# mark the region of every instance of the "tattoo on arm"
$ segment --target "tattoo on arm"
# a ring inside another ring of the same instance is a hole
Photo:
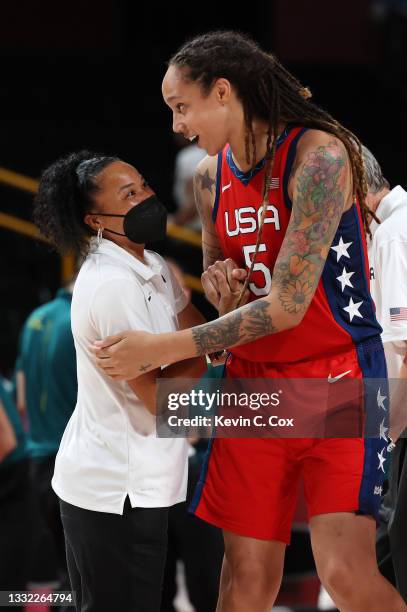
[[[212,243],[206,242],[206,240],[202,238],[203,260],[203,267],[206,271],[208,267],[218,261],[224,260],[224,256],[220,247],[217,241]]]
[[[203,175],[198,170],[194,176],[193,184],[195,200],[197,208],[203,227],[207,230],[213,231],[213,224],[211,218],[211,212],[210,207],[205,208],[202,196],[203,189],[208,189],[211,195],[214,193],[216,182],[214,179],[209,176],[209,172],[207,169]]]
[[[268,313],[269,302],[260,299],[214,321],[191,329],[196,348],[197,355],[200,355],[240,344],[244,344],[258,338],[276,331],[273,326],[271,317]]]
[[[291,314],[304,313],[308,307],[316,289],[334,236],[344,207],[344,195],[346,179],[347,161],[345,149],[336,141],[331,141],[326,145],[320,146],[310,153],[304,163],[297,168],[297,177],[294,193],[293,210],[287,232],[273,271],[273,285],[279,289],[279,300],[285,311]]]
[[[201,220],[203,231],[202,245],[203,253],[203,266],[204,270],[214,263],[218,260],[223,260],[224,258],[213,223],[211,206],[205,204],[203,200],[203,192],[206,188],[213,196],[216,186],[216,180],[210,176],[208,168],[203,172],[197,171],[194,177],[194,193],[197,209]]]
[[[212,177],[210,176],[208,168],[204,173],[197,172],[197,177],[200,183],[201,190],[208,189],[211,194],[213,194],[216,186],[216,180]]]
[[[274,268],[272,289],[284,311],[294,315],[305,312],[314,294],[344,207],[348,167],[346,152],[341,144],[333,140],[326,145],[318,147],[310,153],[304,163],[298,166],[292,214],[285,238]],[[215,351],[247,343],[267,335],[278,332],[282,329],[274,324],[270,313],[271,303],[266,297],[250,303],[216,320],[191,329],[197,355]]]

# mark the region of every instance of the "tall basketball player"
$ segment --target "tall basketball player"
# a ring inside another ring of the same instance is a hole
[[[130,331],[105,339],[96,351],[99,365],[112,377],[129,379],[159,365],[226,348],[232,349],[227,365],[227,377],[264,378],[268,377],[329,378],[333,383],[345,376],[362,379],[387,377],[379,327],[369,292],[365,236],[369,226],[369,211],[365,203],[366,189],[360,144],[356,137],[310,100],[310,93],[272,56],[262,51],[252,40],[233,32],[216,32],[200,36],[185,44],[171,59],[162,85],[164,99],[173,112],[173,130],[200,145],[209,155],[201,162],[196,175],[196,197],[202,220],[205,268],[228,256],[247,269],[251,302],[213,322],[175,333],[156,335]],[[396,590],[378,573],[375,555],[375,523],[386,459],[386,444],[379,434],[374,438],[284,439],[215,439],[195,504],[197,515],[223,528],[226,549],[218,611],[223,612],[269,612],[278,592],[300,476],[304,478],[313,550],[320,578],[338,607],[345,612],[407,610]],[[378,414],[386,408],[386,393],[379,387],[372,398],[366,395],[364,410]],[[212,277],[216,291],[227,281],[220,268]]]

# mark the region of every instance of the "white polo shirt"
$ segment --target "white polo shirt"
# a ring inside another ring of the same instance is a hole
[[[372,296],[376,305],[376,316],[383,329],[382,338],[385,349],[389,378],[398,378],[399,373],[405,351],[404,341],[407,340],[407,193],[400,185],[390,191],[381,201],[376,211],[380,224],[373,220],[370,226],[372,233],[372,238],[369,242],[370,285]]]
[[[78,390],[77,404],[64,433],[56,460],[52,486],[57,495],[66,502],[88,510],[122,514],[125,499],[128,494],[132,507],[167,507],[186,499],[188,445],[185,439],[161,439],[156,437],[155,418],[137,397],[126,382],[110,380],[95,364],[90,348],[94,341],[125,330],[143,330],[155,333],[174,331],[178,328],[177,314],[187,306],[187,299],[165,262],[158,254],[145,250],[145,264],[111,241],[103,239],[98,249],[94,247],[82,266],[74,288],[71,313],[73,333],[77,356]]]

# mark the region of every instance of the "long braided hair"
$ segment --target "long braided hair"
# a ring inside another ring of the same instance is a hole
[[[369,216],[379,220],[366,204],[367,187],[362,156],[362,145],[356,136],[349,130],[345,128],[329,114],[311,101],[311,92],[300,83],[288,70],[284,68],[275,56],[265,52],[247,35],[233,31],[216,31],[200,35],[185,43],[171,58],[167,64],[175,66],[183,71],[183,76],[187,81],[200,83],[203,95],[209,95],[212,87],[217,78],[225,78],[229,80],[242,104],[246,129],[245,143],[246,161],[254,167],[256,160],[256,146],[252,123],[254,118],[262,120],[268,124],[268,131],[265,174],[262,209],[256,248],[244,290],[248,284],[255,262],[261,238],[268,199],[278,134],[277,130],[280,123],[291,123],[331,133],[341,140],[346,148],[350,161],[353,184],[354,196],[359,202],[365,231],[370,237]],[[253,151],[250,155],[250,144]]]

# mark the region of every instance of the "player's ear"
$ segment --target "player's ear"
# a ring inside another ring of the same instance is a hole
[[[222,105],[226,104],[229,102],[232,92],[232,87],[230,83],[226,78],[220,78],[215,81],[214,87],[217,99]]]

